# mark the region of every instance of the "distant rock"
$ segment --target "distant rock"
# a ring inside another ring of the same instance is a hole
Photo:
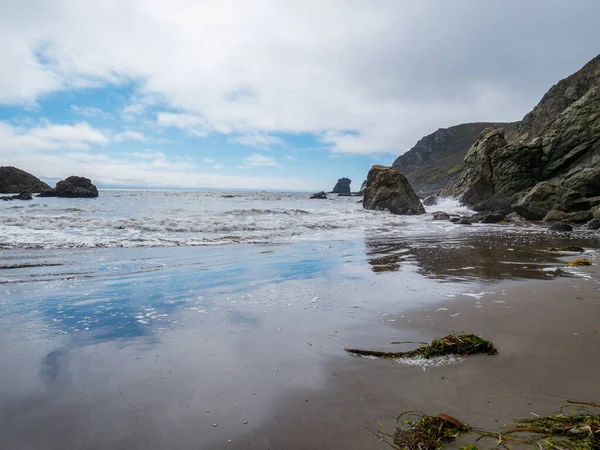
[[[326,199],[328,198],[326,193],[323,191],[316,193],[311,196],[310,199]]]
[[[341,193],[336,196],[341,197],[348,197],[353,195],[350,193]]]
[[[20,169],[9,166],[0,167],[0,193],[6,193],[13,194],[27,191],[31,193],[41,193],[50,190],[50,186],[40,180],[34,176]]]
[[[332,193],[337,194],[350,194],[351,192],[350,186],[351,182],[352,181],[348,178],[342,178],[337,180],[337,182],[335,186],[332,191]]]
[[[375,165],[369,171],[367,180],[368,185],[363,198],[363,208],[371,210],[388,210],[394,214],[408,215],[419,214],[424,214],[425,210],[419,198],[416,194],[405,176],[392,167],[388,167],[379,165]]]
[[[573,231],[573,230],[572,226],[565,222],[557,222],[550,226],[549,229],[550,231],[561,232],[569,232]]]
[[[40,194],[39,197],[51,197],[74,198],[93,198],[98,197],[98,191],[95,185],[93,185],[90,179],[77,176],[71,176],[63,180],[58,182],[55,188]]]
[[[5,201],[18,200],[26,200],[24,201],[32,200],[32,194],[28,191],[24,191],[16,195],[10,196],[6,196],[0,198]]]
[[[439,197],[435,196],[429,196],[423,200],[423,205],[426,206],[433,206],[437,205],[439,201]]]
[[[472,221],[467,218],[460,218],[459,220],[454,223],[456,223],[462,225],[472,225]]]

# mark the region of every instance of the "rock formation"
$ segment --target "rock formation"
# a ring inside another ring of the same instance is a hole
[[[339,178],[335,186],[332,191],[332,193],[337,194],[350,194],[351,192],[350,188],[351,180],[347,178]]]
[[[311,195],[310,199],[326,199],[328,198],[326,193],[323,191],[316,193],[312,195]]]
[[[29,173],[11,166],[0,167],[0,193],[8,193],[12,194],[19,193],[26,191],[32,193],[38,193],[46,191],[50,189],[48,185]]]
[[[405,175],[415,190],[423,197],[436,195],[440,189],[452,186],[459,178],[464,167],[463,160],[468,150],[484,129],[503,127],[510,130],[515,127],[515,123],[493,123],[481,122],[479,123],[467,123],[445,128],[441,128],[431,134],[420,139],[415,146],[395,160],[392,166]]]
[[[91,198],[98,197],[98,191],[95,185],[92,184],[90,179],[76,176],[71,176],[63,180],[58,182],[55,188],[44,192],[39,195],[39,197],[53,197],[76,198]]]
[[[419,198],[416,194],[405,176],[392,167],[388,167],[379,165],[375,165],[369,170],[367,181],[368,186],[363,197],[363,208],[373,210],[388,210],[394,214],[424,214],[425,210]]]
[[[457,195],[466,204],[478,210],[513,209],[527,219],[542,220],[552,209],[568,213],[589,210],[600,193],[600,55],[588,63],[578,72],[561,81],[547,92],[538,105],[509,133],[501,129],[485,129],[469,150],[464,160],[464,169],[458,182],[451,189],[446,189],[441,193]]]

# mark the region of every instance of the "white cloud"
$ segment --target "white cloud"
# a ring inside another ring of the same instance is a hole
[[[142,133],[130,130],[127,130],[123,132],[116,135],[115,134],[114,141],[116,142],[120,142],[130,140],[134,141],[145,142],[148,140],[147,137],[142,134]]]
[[[214,163],[215,161],[216,160],[212,159],[206,157],[203,159],[205,163]]]
[[[157,115],[157,125],[175,128],[200,138],[212,132],[262,137],[275,133],[311,133],[319,136],[337,152],[361,153],[400,152],[412,146],[418,139],[440,127],[473,120],[516,120],[523,116],[552,84],[580,67],[598,52],[600,3],[593,0],[559,1],[555,0],[486,2],[463,0],[458,8],[455,2],[434,1],[400,2],[395,0],[357,1],[338,0],[297,2],[276,0],[245,1],[197,0],[126,0],[103,2],[30,0],[26,2],[7,1],[0,3],[0,62],[0,104],[32,105],[46,94],[83,87],[110,85],[135,85],[136,96],[122,111],[125,120],[134,120],[159,104],[172,111]]]
[[[89,150],[92,145],[102,145],[110,143],[110,138],[101,131],[92,127],[86,122],[81,122],[71,125],[53,124],[45,121],[32,127],[28,128],[20,127],[16,128],[9,123],[0,121],[0,150],[11,152],[15,152],[37,150],[70,149],[81,150]]]
[[[157,125],[164,127],[173,127],[187,132],[188,134],[200,137],[206,137],[211,127],[205,119],[201,117],[189,114],[162,112],[157,115]]]
[[[241,167],[277,167],[280,165],[276,162],[275,158],[259,154],[253,154],[245,159]]]
[[[247,146],[255,147],[263,149],[267,149],[273,145],[283,145],[284,143],[282,139],[278,137],[266,134],[260,133],[254,133],[238,136],[233,137],[229,139],[229,143],[238,143]]]
[[[95,107],[83,107],[76,105],[70,105],[70,110],[75,113],[82,116],[90,118],[93,117],[101,117],[105,119],[112,119],[113,117],[111,114],[107,113],[100,109]]]
[[[46,180],[61,179],[71,175],[79,175],[91,178],[96,184],[118,186],[168,188],[227,188],[316,190],[320,182],[303,178],[268,176],[251,176],[229,175],[212,172],[203,172],[190,158],[167,155],[162,152],[147,150],[116,155],[95,152],[99,145],[109,141],[108,137],[86,124],[60,125],[49,123],[39,126],[15,128],[12,124],[0,121],[0,159],[4,165],[16,166]],[[219,170],[226,167],[217,163],[212,169]]]

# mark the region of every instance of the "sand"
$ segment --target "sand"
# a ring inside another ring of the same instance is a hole
[[[508,245],[486,256],[485,248],[473,254],[486,260],[468,260],[468,251],[461,251],[462,259],[403,258],[398,245],[393,248],[394,271],[380,271],[385,254],[367,245],[367,263],[363,247],[344,242],[293,247],[282,246],[130,251],[96,251],[92,260],[87,252],[51,253],[46,259],[60,262],[61,275],[76,270],[89,275],[72,279],[56,274],[56,267],[40,267],[36,277],[50,280],[43,283],[19,280],[27,269],[11,269],[2,305],[0,368],[0,450],[143,449],[388,449],[368,429],[377,430],[379,421],[392,429],[395,415],[407,410],[450,414],[477,427],[499,428],[511,419],[553,413],[568,400],[600,401],[600,275],[594,250],[586,252],[595,265],[578,269],[573,277],[550,277],[542,269],[565,261],[536,249],[515,258]],[[345,346],[387,349],[402,348],[391,341],[427,341],[454,331],[471,331],[493,341],[500,351],[496,356],[472,356],[456,364],[426,367],[355,357],[344,352]],[[89,332],[66,330],[68,316],[85,324],[91,323]]]

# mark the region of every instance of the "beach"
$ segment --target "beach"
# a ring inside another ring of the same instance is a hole
[[[407,410],[450,414],[473,425],[495,429],[509,423],[509,419],[554,412],[568,400],[593,401],[599,399],[598,353],[600,349],[597,251],[600,243],[594,232],[550,233],[540,227],[525,228],[497,225],[434,224],[430,214],[409,218],[393,217],[380,212],[350,212],[356,216],[369,213],[360,226],[331,229],[332,214],[318,233],[286,228],[285,233],[257,230],[261,215],[252,204],[237,202],[225,214],[244,218],[234,232],[241,238],[214,245],[223,236],[192,231],[146,230],[138,233],[137,245],[126,247],[123,227],[98,227],[91,241],[82,226],[57,226],[48,234],[37,228],[44,220],[38,211],[25,218],[31,225],[12,230],[5,220],[4,233],[53,237],[54,242],[4,249],[0,255],[0,367],[0,449],[366,449],[387,448],[373,433],[382,425],[393,431],[395,415]],[[479,355],[448,361],[416,361],[411,364],[353,356],[344,351],[347,346],[386,350],[414,348],[416,344],[390,344],[395,341],[426,342],[450,332],[470,331],[492,341],[499,350],[498,356]],[[117,206],[99,220],[90,211],[54,212],[46,222],[125,223],[124,213]],[[322,216],[325,206],[287,201],[272,215]],[[161,239],[189,239],[180,245],[149,245],[158,233],[169,233]],[[583,245],[585,254],[550,251],[554,246]],[[588,267],[568,267],[567,262],[583,256],[594,263]],[[356,205],[352,198],[340,200],[338,223],[348,213],[340,206]],[[243,234],[260,234],[262,241],[244,242]],[[317,222],[303,219],[308,231]],[[191,245],[207,238],[211,245]]]

